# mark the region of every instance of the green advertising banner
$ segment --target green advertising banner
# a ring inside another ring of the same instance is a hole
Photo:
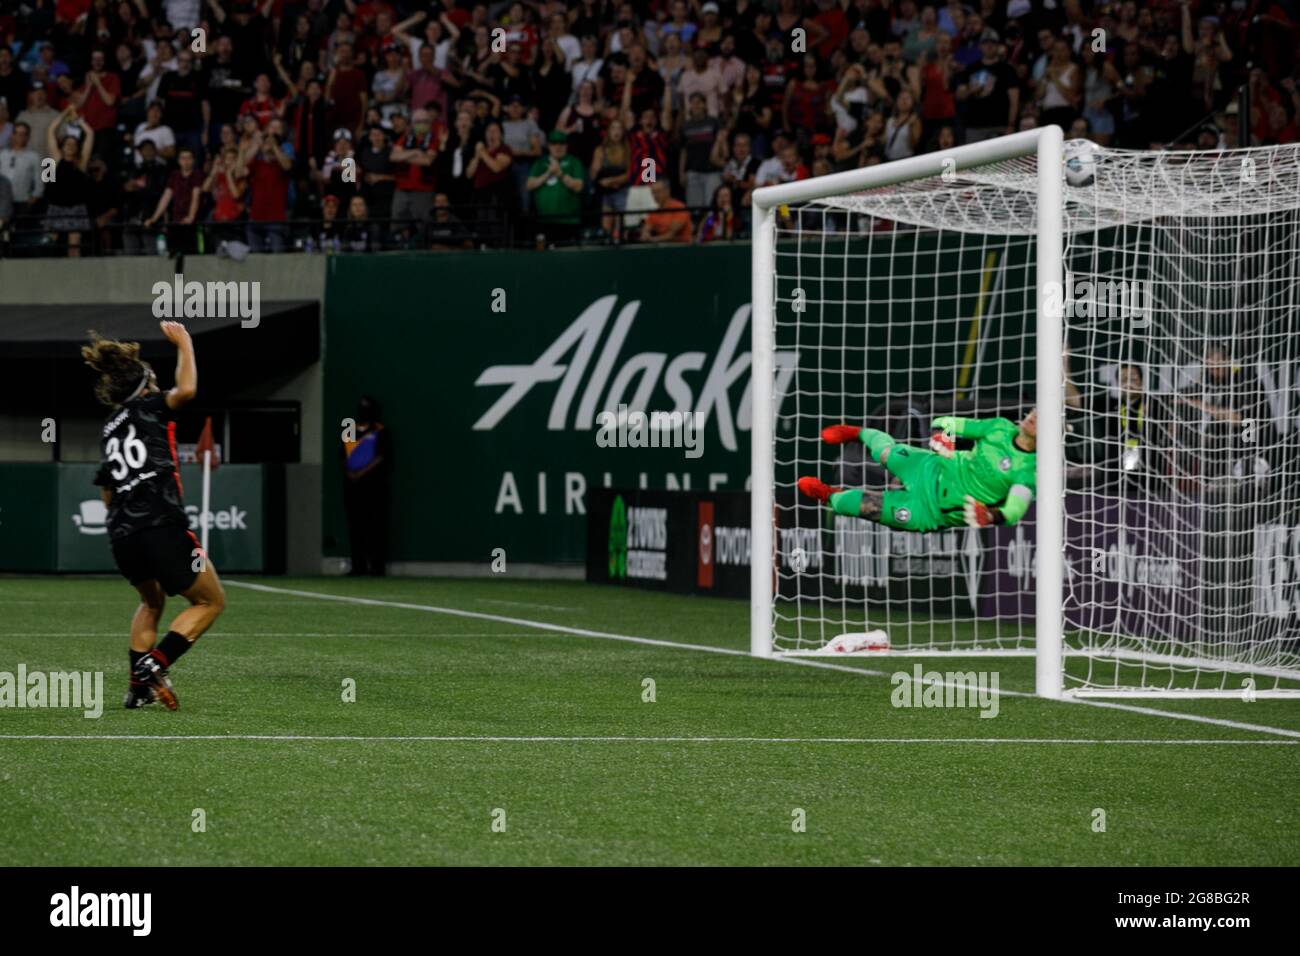
[[[748,246],[694,246],[679,248],[613,248],[576,251],[333,257],[326,287],[324,549],[331,556],[348,554],[339,451],[343,425],[363,393],[379,399],[393,445],[392,561],[489,563],[499,547],[511,562],[582,562],[585,491],[600,487],[747,491],[750,429],[750,250]],[[780,249],[776,354],[777,435],[786,469],[796,460],[817,462],[820,420],[859,420],[887,397],[971,391],[1000,381],[1033,382],[1032,338],[1024,334],[1033,315],[1030,245],[1021,238],[991,237],[974,247],[904,232],[896,236],[894,256],[868,255],[863,239],[852,237]],[[638,410],[650,414],[699,413],[699,447],[639,447],[631,415]],[[601,412],[610,412],[618,428],[602,434]]]
[[[56,567],[56,465],[51,463],[11,463],[0,465],[0,571],[53,571]]]
[[[269,569],[266,540],[267,509],[265,505],[263,465],[225,465],[213,474],[211,489],[209,547],[214,565],[220,571],[258,572]],[[57,570],[80,572],[115,571],[105,522],[106,510],[94,481],[97,464],[62,464],[57,466]],[[199,465],[180,466],[191,530],[198,534],[202,476]]]
[[[507,562],[581,562],[584,557],[584,496],[588,488],[611,486],[706,490],[743,489],[749,474],[749,248],[735,247],[589,249],[576,252],[334,257],[330,262],[326,288],[324,545],[327,555],[348,554],[339,454],[342,426],[363,393],[379,399],[393,443],[392,561],[491,562],[493,549],[505,549]],[[661,428],[657,434],[673,447],[637,447],[637,428],[600,428],[601,412],[621,406],[665,413],[699,412],[700,433]]]

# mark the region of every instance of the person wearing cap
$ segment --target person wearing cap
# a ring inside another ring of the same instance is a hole
[[[532,195],[541,228],[552,241],[571,238],[579,227],[586,173],[580,160],[568,153],[568,136],[557,128],[548,135],[548,156],[537,158],[524,185]]]
[[[716,51],[723,37],[724,33],[720,19],[720,9],[718,3],[709,0],[700,7],[701,22],[695,38],[695,46],[712,52]]]
[[[312,174],[322,193],[332,193],[346,200],[358,191],[358,185],[343,178],[344,171],[348,159],[356,160],[351,131],[340,127],[333,132],[333,145],[320,168]]]
[[[45,84],[34,80],[28,93],[27,107],[19,113],[14,123],[25,123],[31,132],[31,144],[40,154],[42,158],[53,157],[45,152],[48,128],[58,117],[59,113],[49,105]]]
[[[970,143],[986,140],[1015,131],[1020,108],[1020,91],[1016,72],[1003,58],[1001,40],[996,31],[987,27],[981,36],[981,59],[965,71],[959,78],[956,92],[965,129],[965,142]]]
[[[392,206],[391,219],[399,221],[395,227],[402,230],[409,228],[405,223],[415,223],[417,230],[422,228],[430,213],[436,177],[435,166],[444,129],[440,122],[435,126],[430,110],[422,108],[413,111],[410,130],[399,140],[395,140],[390,156],[394,165],[395,185]]]

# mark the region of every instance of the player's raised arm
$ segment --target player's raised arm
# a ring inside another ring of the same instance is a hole
[[[182,323],[171,321],[162,321],[159,326],[169,342],[176,346],[178,353],[174,387],[165,393],[164,400],[170,409],[175,410],[192,400],[197,395],[197,369],[192,340],[190,335]]]

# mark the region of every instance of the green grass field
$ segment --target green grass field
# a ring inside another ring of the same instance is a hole
[[[802,663],[748,658],[748,605],[566,583],[524,581],[281,579],[250,580],[231,575],[226,614],[172,672],[182,709],[121,710],[132,591],[113,579],[0,578],[0,671],[104,671],[106,702],[99,720],[68,709],[0,709],[0,865],[862,864],[1271,865],[1300,864],[1300,701],[1143,701],[1130,708],[1032,698],[1033,660],[925,661],[927,670],[997,669],[1004,693],[995,719],[971,709],[895,709],[889,673],[912,668],[903,658]],[[356,702],[342,700],[346,679],[355,680]],[[1105,811],[1105,832],[1094,832],[1094,810]],[[194,811],[202,809],[207,829],[194,833]]]

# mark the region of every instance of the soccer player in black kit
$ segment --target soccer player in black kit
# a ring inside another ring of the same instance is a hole
[[[95,480],[109,511],[107,521],[113,555],[118,568],[141,596],[130,629],[130,685],[124,703],[129,710],[157,701],[174,711],[179,705],[167,671],[213,623],[224,607],[224,592],[212,564],[189,529],[189,521],[182,504],[182,490],[176,453],[174,412],[197,395],[197,370],[191,337],[181,322],[163,321],[160,329],[178,353],[174,387],[163,393],[150,366],[139,358],[140,344],[105,339],[92,332],[92,343],[80,349],[84,360],[100,376],[95,390],[98,400],[112,408],[101,434],[102,464]],[[180,594],[191,604],[173,619],[170,630],[158,641],[158,628],[167,596]]]

